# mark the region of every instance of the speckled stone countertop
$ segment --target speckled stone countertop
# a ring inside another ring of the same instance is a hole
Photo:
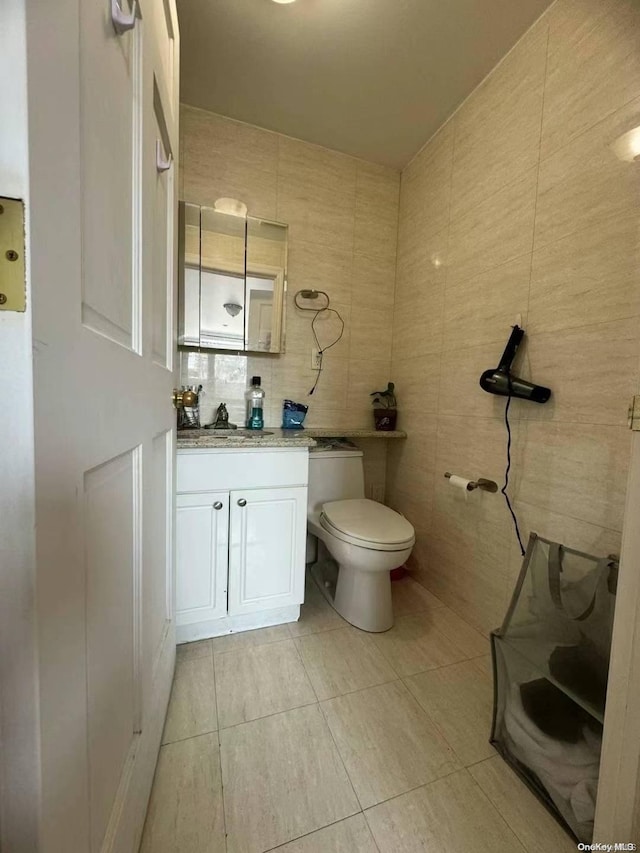
[[[178,431],[177,449],[212,448],[282,447],[314,447],[317,443],[314,439],[322,437],[373,439],[393,439],[406,438],[406,433],[402,431],[379,431],[363,429],[317,428],[310,428],[302,430],[284,430],[277,428],[266,428],[264,434],[258,432],[247,435],[245,430],[229,431],[207,429]]]
[[[313,437],[355,438],[368,439],[403,439],[407,438],[407,433],[400,430],[391,431],[357,428],[316,428],[312,427],[304,430],[305,433]]]
[[[249,447],[272,448],[276,447],[305,448],[316,446],[315,439],[304,431],[295,431],[266,428],[263,435],[260,431],[247,435],[245,430],[219,430],[207,429],[178,431],[177,446],[178,450],[190,448],[241,448],[245,449]]]

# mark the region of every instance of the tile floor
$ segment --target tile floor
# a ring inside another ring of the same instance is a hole
[[[568,853],[576,847],[488,744],[492,699],[487,640],[411,579],[393,583],[396,625],[383,635],[369,635],[346,624],[329,606],[310,582],[299,623],[178,646],[175,680],[141,846],[141,853],[262,853],[276,849],[285,853],[549,853]]]

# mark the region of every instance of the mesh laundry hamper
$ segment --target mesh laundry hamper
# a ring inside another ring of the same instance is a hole
[[[503,625],[491,637],[494,678],[494,713],[491,743],[561,823],[579,841],[589,843],[592,838],[617,577],[618,564],[615,557],[597,558],[541,538],[532,532],[517,584]]]

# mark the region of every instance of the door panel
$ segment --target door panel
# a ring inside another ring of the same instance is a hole
[[[141,243],[137,231],[139,224],[135,209],[140,199],[138,162],[141,76],[141,26],[115,37],[106,2],[86,2],[80,4],[80,114],[82,221],[82,320],[87,327],[124,346],[134,349],[139,347],[138,326],[140,277],[133,248]]]
[[[175,414],[171,404],[171,355],[176,341],[170,314],[176,300],[172,220],[177,204],[173,167],[159,177],[155,156],[159,116],[164,116],[163,151],[178,160],[177,73],[155,93],[154,77],[168,74],[162,58],[166,36],[157,24],[168,11],[172,18],[176,56],[179,42],[174,0],[139,0],[134,30],[118,33],[111,22],[111,0],[61,0],[30,5],[27,45],[29,78],[30,256],[33,319],[38,645],[42,797],[39,806],[39,834],[42,853],[131,853],[138,848],[171,685],[175,653],[173,609],[173,514]],[[165,325],[156,324],[156,356],[154,361],[154,283]],[[158,199],[162,199],[162,214],[156,218]]]
[[[303,601],[306,522],[306,488],[279,488],[275,489],[233,491],[230,497],[230,517],[229,614],[233,615],[298,604]]]
[[[229,492],[215,492],[195,495],[186,494],[177,496],[176,533],[177,577],[176,601],[177,623],[183,625],[224,617],[227,613],[228,539],[229,517]]]
[[[92,850],[99,850],[104,836],[124,765],[132,745],[139,712],[138,683],[139,662],[136,635],[136,591],[139,587],[140,527],[137,508],[140,504],[140,448],[136,448],[86,473],[84,479],[84,500],[85,564],[87,607],[87,675],[88,747]]]

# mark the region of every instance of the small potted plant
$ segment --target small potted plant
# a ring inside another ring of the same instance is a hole
[[[397,418],[397,400],[394,392],[395,384],[389,381],[386,390],[373,392],[369,395],[373,398],[372,402],[374,407],[373,412],[375,425],[375,429],[379,431],[391,431],[395,430]]]

